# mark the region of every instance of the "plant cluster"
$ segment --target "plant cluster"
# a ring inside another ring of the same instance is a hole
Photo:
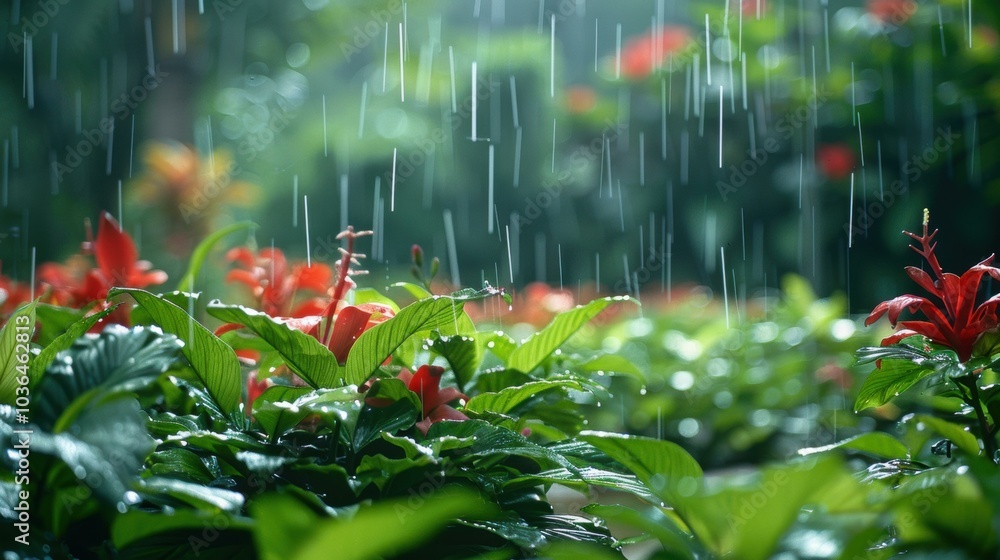
[[[363,272],[356,242],[370,232],[342,231],[341,259],[333,265],[290,263],[279,249],[230,249],[228,280],[252,305],[210,301],[188,290],[212,246],[244,223],[220,231],[198,246],[177,291],[153,293],[142,288],[167,279],[137,259],[131,240],[105,215],[95,240],[85,246],[98,263],[80,275],[44,275],[0,332],[0,444],[5,450],[0,488],[4,535],[21,556],[84,557],[313,558],[336,550],[339,558],[621,558],[647,552],[653,558],[887,558],[902,552],[977,558],[998,554],[1000,480],[996,466],[996,297],[981,299],[981,280],[1000,276],[988,258],[961,276],[943,273],[935,254],[934,233],[909,234],[931,271],[906,270],[933,298],[902,295],[876,306],[866,323],[885,315],[901,329],[857,355],[877,367],[861,384],[844,356],[858,339],[839,302],[818,302],[801,283],[789,279],[780,303],[748,305],[735,326],[700,318],[692,310],[712,307],[696,290],[682,296],[659,317],[636,317],[634,299],[605,297],[555,312],[549,322],[521,340],[473,321],[466,309],[488,300],[519,304],[495,287],[433,295],[420,248],[413,249],[416,283],[394,285],[411,302],[405,306],[351,280]],[[854,399],[856,411],[878,406],[880,421],[844,420],[840,436],[800,450],[792,442],[824,423],[823,412],[833,398]],[[889,407],[898,393],[920,387],[924,393],[896,404],[916,409],[896,423]],[[536,287],[527,299],[564,298]],[[927,321],[899,319],[905,311],[922,313]],[[580,497],[568,505],[556,488]]]

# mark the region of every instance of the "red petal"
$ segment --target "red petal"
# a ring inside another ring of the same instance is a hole
[[[904,268],[906,272],[914,281],[928,292],[937,296],[941,297],[940,291],[931,276],[924,271],[916,267],[908,266]]]
[[[881,346],[888,346],[896,343],[905,338],[921,334],[913,330],[906,329],[902,329],[897,331],[893,334],[885,338],[881,342]]]
[[[102,214],[95,245],[94,255],[99,267],[111,280],[113,284],[124,285],[131,274],[139,255],[132,240],[127,234],[120,230],[120,226],[108,212]]]
[[[301,266],[296,267],[293,273],[295,278],[294,282],[296,289],[307,289],[322,294],[326,292],[331,281],[332,277],[332,271],[328,266],[321,264],[313,264],[311,267]]]
[[[245,247],[237,247],[228,251],[225,258],[230,261],[236,261],[249,269],[255,267],[255,259],[253,253]]]
[[[355,306],[346,306],[338,314],[333,327],[333,332],[328,344],[329,348],[341,363],[345,362],[351,348],[359,336],[368,328],[368,323],[372,313]]]
[[[419,395],[423,406],[423,415],[426,416],[439,404],[440,400],[439,392],[440,378],[444,370],[441,366],[423,365],[416,372],[408,385],[408,388]],[[435,406],[428,406],[433,402]]]

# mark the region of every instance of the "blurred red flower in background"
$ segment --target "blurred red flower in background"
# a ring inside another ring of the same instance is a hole
[[[833,180],[839,180],[848,177],[855,170],[856,161],[854,151],[845,144],[840,143],[836,144],[828,144],[818,146],[816,152],[816,161],[819,168],[825,176]]]
[[[108,212],[102,212],[96,239],[91,240],[88,224],[88,240],[82,244],[81,255],[92,255],[98,266],[92,267],[84,256],[71,257],[66,264],[45,263],[38,267],[37,277],[46,289],[45,299],[55,304],[81,308],[94,302],[100,302],[92,311],[108,308],[109,304],[106,300],[109,290],[113,287],[143,288],[164,283],[167,279],[166,273],[158,270],[149,270],[153,267],[149,261],[139,260],[138,251],[132,238],[122,230],[118,222]],[[129,306],[121,306],[106,319],[105,323],[129,324]],[[97,324],[95,329],[104,327]]]
[[[884,24],[902,25],[915,13],[918,7],[915,1],[911,0],[868,0],[867,5],[867,12]]]
[[[691,40],[691,35],[686,28],[678,26],[665,26],[657,30],[652,30],[647,34],[630,39],[621,49],[621,76],[631,79],[637,79],[644,78],[660,67],[668,67],[671,54],[680,52]]]

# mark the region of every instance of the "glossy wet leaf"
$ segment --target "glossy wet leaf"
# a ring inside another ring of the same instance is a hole
[[[30,378],[29,373],[31,356],[29,342],[34,331],[35,321],[35,302],[30,302],[11,316],[0,332],[0,404],[15,405],[17,387],[29,386],[38,380]],[[26,384],[19,383],[19,380],[26,380]],[[20,335],[21,341],[17,341]]]
[[[67,327],[65,331],[45,346],[32,361],[29,371],[33,383],[40,380],[46,369],[60,352],[69,348],[81,337],[88,332],[96,324],[113,311],[117,305],[108,308],[83,317]]]
[[[130,294],[153,318],[160,327],[184,341],[183,352],[191,364],[196,375],[211,396],[225,414],[233,414],[240,400],[242,377],[238,360],[233,350],[179,307],[143,290],[126,288],[115,288],[109,292],[109,297],[125,293]]]
[[[68,350],[58,355],[49,366],[45,377],[38,387],[39,395],[36,406],[36,419],[42,428],[63,431],[73,422],[75,418],[95,402],[123,392],[131,392],[146,386],[181,359],[181,343],[175,336],[163,334],[157,327],[137,327],[130,329],[117,325],[110,325],[95,338],[78,338]]]
[[[537,367],[583,326],[611,304],[633,300],[629,298],[616,296],[598,299],[569,311],[558,314],[551,323],[537,333],[530,337],[511,353],[507,361],[507,367],[529,373]]]
[[[580,439],[590,444],[621,464],[630,471],[652,491],[663,499],[674,501],[677,495],[677,488],[682,485],[690,486],[702,477],[702,468],[683,448],[671,442],[649,438],[602,432],[585,431],[578,435]]]
[[[583,391],[587,390],[587,386],[577,380],[569,379],[560,379],[529,382],[522,385],[508,387],[496,393],[481,393],[471,398],[466,404],[464,409],[473,412],[482,412],[486,411],[503,414],[512,411],[519,405],[535,396],[554,389]]]
[[[459,316],[464,314],[462,307],[465,302],[481,299],[490,295],[476,293],[459,297],[436,296],[418,301],[401,309],[395,316],[365,331],[357,340],[349,353],[346,365],[346,378],[349,383],[360,384],[367,380],[384,361],[407,339],[417,333],[439,329],[443,331],[459,332]]]
[[[314,337],[279,322],[265,314],[242,306],[230,306],[214,302],[208,305],[208,313],[225,322],[241,324],[256,334],[280,354],[283,361],[295,373],[314,388],[329,388],[339,386],[342,382],[344,375],[344,368],[339,365],[335,355]]]
[[[909,459],[910,455],[908,448],[897,439],[883,432],[868,432],[826,446],[800,449],[798,453],[802,455],[808,455],[830,451],[836,449],[859,451],[883,459]]]

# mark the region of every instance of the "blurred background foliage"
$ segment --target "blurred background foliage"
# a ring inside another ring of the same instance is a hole
[[[732,295],[744,298],[771,287],[787,272],[799,273],[821,294],[846,293],[846,312],[859,313],[909,285],[891,270],[913,261],[898,230],[918,227],[921,207],[930,206],[934,224],[947,225],[945,269],[967,266],[1000,245],[991,219],[1000,195],[997,168],[1000,80],[997,76],[999,7],[991,2],[885,0],[597,3],[583,1],[361,2],[229,0],[177,1],[122,0],[95,5],[7,0],[2,11],[7,36],[0,49],[4,189],[0,249],[4,273],[27,280],[32,247],[39,261],[63,259],[85,239],[83,221],[105,208],[118,215],[120,183],[124,227],[139,240],[143,255],[178,278],[190,249],[209,232],[238,219],[256,220],[255,242],[306,257],[304,196],[308,196],[312,259],[335,254],[333,235],[348,223],[378,230],[369,254],[376,285],[404,270],[414,241],[441,258],[444,278],[476,287],[482,280],[519,287],[536,280],[573,287],[591,283],[602,292],[668,292],[676,282],[694,281],[721,293],[725,277]],[[455,262],[448,252],[449,228],[455,233]],[[947,150],[933,148],[939,138],[951,139]],[[712,56],[706,62],[706,18]],[[756,146],[759,164],[747,157]]]

